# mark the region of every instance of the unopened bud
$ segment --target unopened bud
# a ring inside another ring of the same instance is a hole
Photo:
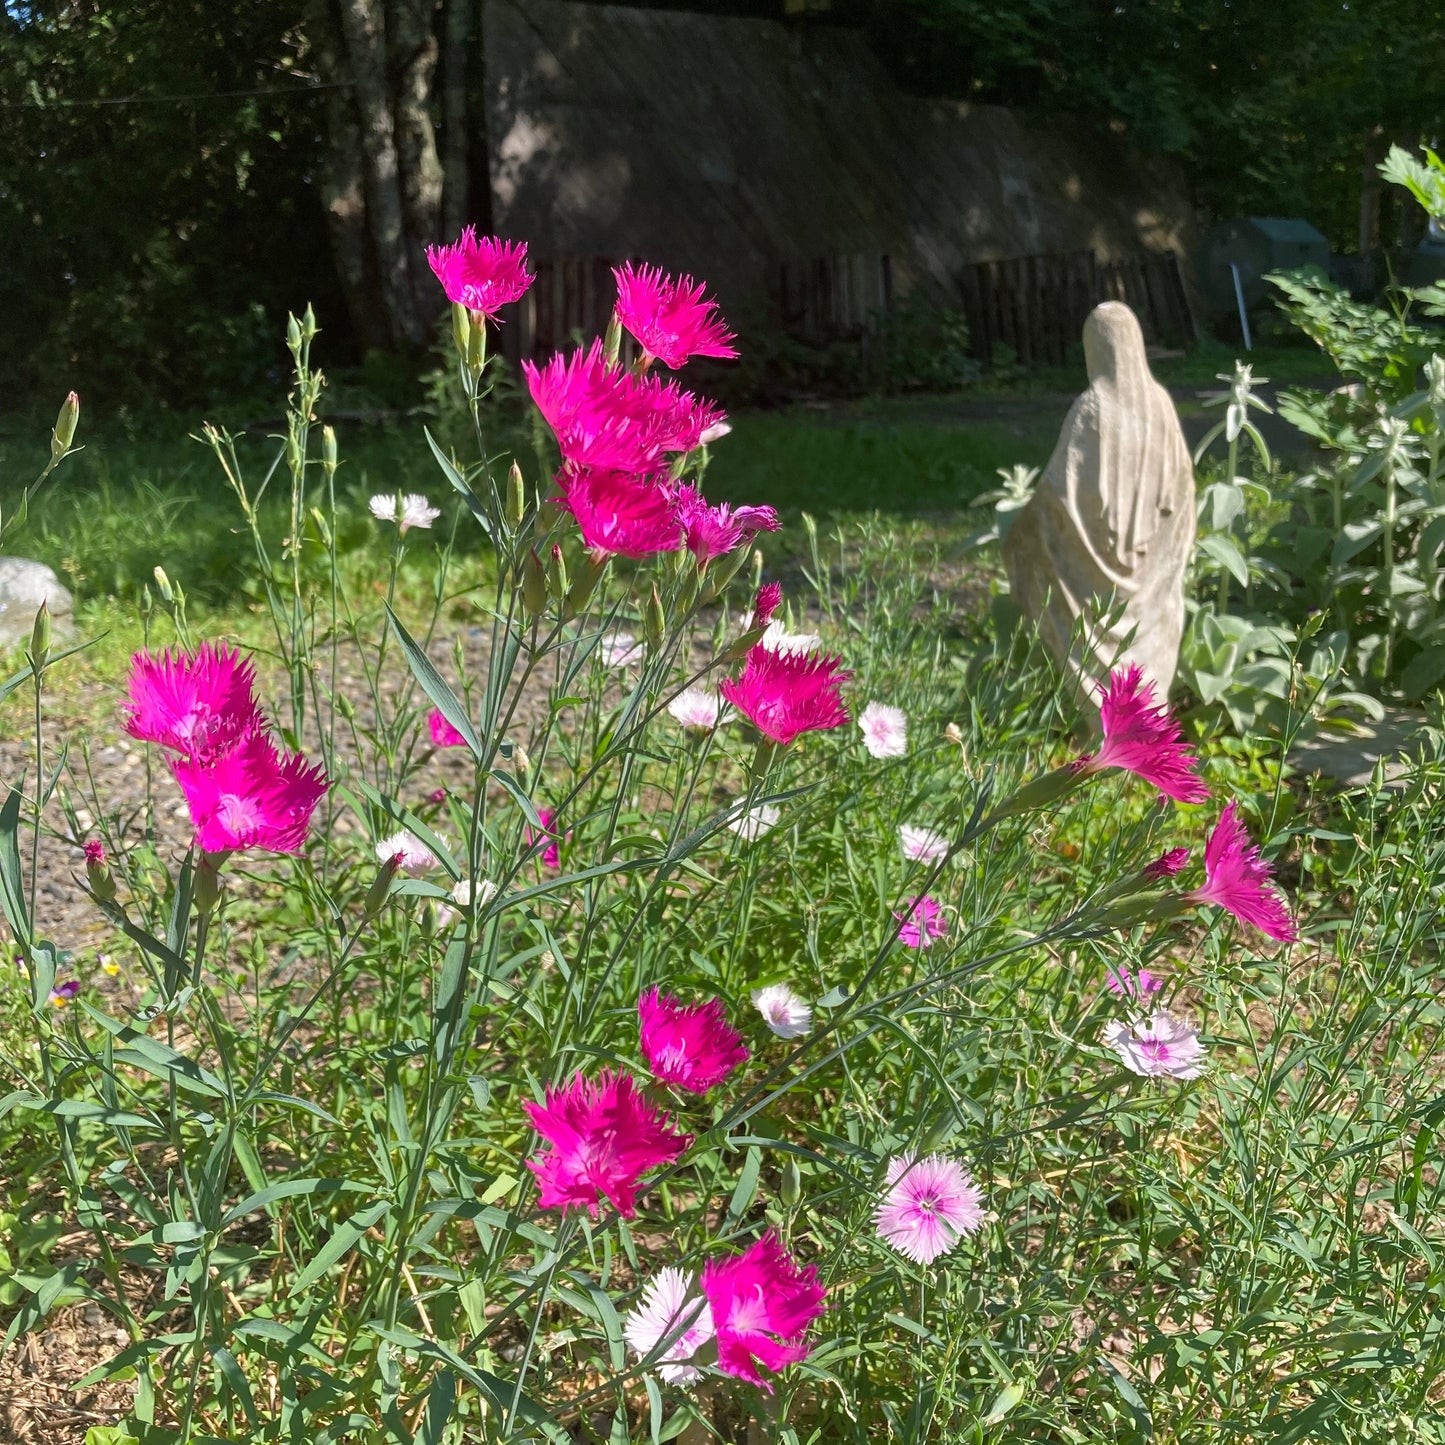
[[[317,333],[319,329],[317,325],[312,305],[308,303],[302,319],[302,334],[304,339],[309,342]]]
[[[51,638],[51,620],[47,602],[43,600],[34,618],[29,654],[34,671],[38,674],[44,667],[48,660]]]
[[[530,771],[531,767],[530,758],[525,748],[520,744],[515,744],[513,750],[513,763],[517,772],[524,775]]]
[[[554,599],[560,603],[566,599],[568,587],[568,573],[560,545],[554,544],[551,550],[547,571],[547,579],[548,589]]]
[[[285,442],[288,468],[293,474],[298,474],[301,470],[301,454],[298,440],[294,431],[288,432]]]
[[[620,318],[615,309],[607,326],[604,341],[605,352],[608,366],[613,368],[617,366],[620,353],[622,334],[622,327]]]
[[[480,376],[485,364],[486,327],[484,317],[479,313],[472,317],[467,356],[467,367],[474,377]]]
[[[354,705],[345,692],[338,691],[332,695],[336,709],[343,719],[349,723],[354,720],[356,714]]]
[[[161,598],[168,606],[174,602],[174,591],[166,573],[162,567],[156,566],[153,572]]]
[[[540,502],[534,523],[533,532],[538,541],[542,541],[552,534],[562,519],[563,510],[552,498]]]
[[[716,561],[709,569],[708,582],[703,595],[703,601],[711,601],[720,595],[737,575],[749,560],[749,553],[744,549],[739,549],[734,553]]]
[[[363,920],[369,920],[381,909],[389,895],[392,883],[399,869],[402,855],[398,853],[383,861],[369,889],[363,904]]]
[[[752,572],[752,589],[754,593],[761,584],[764,562],[761,550],[755,549],[751,552]]]
[[[325,517],[319,508],[313,506],[310,510],[310,515],[324,546],[329,548],[331,544],[331,533]]]
[[[289,350],[295,355],[299,353],[302,341],[302,333],[300,324],[294,314],[288,314],[288,320],[286,332],[286,343]]]
[[[328,425],[323,427],[322,434],[322,457],[323,465],[328,475],[334,475],[338,464],[338,452],[336,435],[334,429]]]
[[[607,561],[599,561],[593,553],[589,552],[582,557],[577,573],[567,593],[565,612],[568,617],[575,617],[585,609],[595,589],[607,566]]]
[[[522,599],[524,608],[530,619],[540,617],[545,610],[547,599],[548,581],[541,562],[533,549],[524,557],[522,571]]]
[[[105,902],[115,899],[116,887],[109,868],[104,846],[100,839],[88,839],[84,845],[84,850],[88,883],[92,893],[99,901]]]
[[[524,480],[519,466],[513,460],[508,477],[507,508],[507,517],[514,528],[520,526],[525,514],[526,502]]]
[[[62,404],[52,436],[52,460],[59,460],[69,449],[73,440],[78,422],[80,404],[78,394],[72,390]]]
[[[654,582],[644,608],[643,616],[644,634],[649,648],[655,651],[661,646],[666,631],[666,619],[661,598]]]
[[[211,854],[202,854],[201,860],[196,872],[196,878],[194,894],[195,905],[202,918],[208,917],[215,907],[219,899],[221,890],[221,880],[217,864]]]
[[[788,1209],[795,1209],[801,1199],[801,1173],[796,1159],[789,1157],[784,1166],[780,1193],[782,1201]]]
[[[465,362],[469,352],[471,324],[468,309],[460,303],[453,302],[451,310],[452,332],[458,356]]]

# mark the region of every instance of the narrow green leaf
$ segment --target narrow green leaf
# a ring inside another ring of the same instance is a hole
[[[483,748],[464,706],[438,672],[424,651],[388,605],[388,617],[417,682],[450,724],[462,737],[470,751],[479,762],[483,760]]]
[[[356,1214],[339,1224],[311,1261],[292,1282],[288,1298],[296,1299],[355,1247],[368,1230],[391,1211],[391,1204],[384,1201]]]
[[[427,1406],[420,1426],[415,1435],[416,1445],[442,1445],[444,1433],[451,1418],[456,1398],[456,1376],[449,1370],[443,1370],[438,1373],[427,1396]]]

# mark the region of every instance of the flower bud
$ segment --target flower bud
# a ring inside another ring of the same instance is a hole
[[[507,518],[514,528],[519,527],[525,515],[526,502],[524,480],[519,466],[513,460],[508,477],[507,508]]]
[[[985,820],[985,824],[990,826],[1008,817],[1040,808],[1061,800],[1082,781],[1084,774],[1073,765],[1067,765],[1032,780],[1021,787],[1011,796],[998,805]]]
[[[610,368],[616,368],[619,359],[622,337],[622,327],[620,317],[614,309],[605,333],[604,344],[607,363]]]
[[[316,321],[312,305],[308,303],[302,319],[301,331],[304,340],[310,342],[319,331]]]
[[[644,607],[643,616],[644,635],[650,649],[654,651],[661,647],[665,635],[666,619],[661,598],[655,583]]]
[[[322,431],[322,456],[323,466],[329,476],[334,475],[338,464],[337,438],[334,429],[329,425],[325,425]]]
[[[534,550],[530,550],[522,562],[522,596],[523,606],[529,618],[539,618],[545,610],[547,601],[548,581],[541,562]]]
[[[452,333],[458,356],[465,362],[469,352],[471,324],[469,310],[460,303],[452,303]]]
[[[300,474],[302,462],[301,454],[298,440],[294,430],[288,431],[285,443],[288,469],[294,474]]]
[[[484,316],[479,313],[472,317],[467,356],[467,366],[473,377],[479,377],[485,366],[486,346],[486,329]]]
[[[547,499],[540,502],[534,522],[533,533],[538,540],[544,540],[557,528],[565,512],[554,499]]]
[[[739,548],[736,552],[715,561],[709,568],[706,587],[702,598],[704,602],[712,601],[722,593],[750,559],[749,554],[745,549]]]
[[[330,530],[325,517],[319,508],[313,506],[310,510],[311,519],[324,546],[330,548],[332,539]]]
[[[796,1159],[790,1156],[784,1165],[782,1177],[780,1194],[783,1204],[790,1210],[796,1208],[801,1198],[801,1173]]]
[[[219,900],[221,888],[218,860],[214,855],[203,853],[196,871],[194,893],[194,901],[198,912],[202,918],[208,917]]]
[[[345,692],[338,691],[332,695],[336,710],[347,723],[354,721],[356,714],[354,705]]]
[[[37,674],[42,671],[48,660],[51,638],[51,621],[47,602],[42,601],[34,620],[29,652],[32,668]]]
[[[166,573],[162,567],[156,566],[153,572],[161,598],[165,604],[169,605],[174,602],[174,591]]]
[[[574,618],[584,610],[607,566],[607,561],[600,562],[590,552],[583,555],[578,572],[567,593],[565,615]]]
[[[370,920],[384,905],[389,895],[392,883],[400,867],[401,855],[396,854],[381,863],[378,872],[369,889],[363,904],[363,920]]]
[[[91,891],[98,901],[105,902],[115,899],[116,887],[109,868],[104,845],[100,839],[93,838],[86,841],[84,845],[87,879]]]
[[[295,357],[299,354],[302,341],[302,333],[300,324],[294,314],[288,314],[288,320],[286,332],[286,345]]]
[[[568,573],[560,545],[553,544],[547,569],[547,583],[549,592],[558,603],[565,602],[568,590]]]
[[[751,553],[752,573],[751,588],[755,593],[761,584],[764,563],[763,555],[760,550],[755,548]]]
[[[58,461],[70,448],[77,427],[80,404],[78,394],[72,390],[68,395],[61,407],[52,436],[52,460]]]

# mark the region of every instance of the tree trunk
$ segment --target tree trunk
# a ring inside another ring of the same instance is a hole
[[[364,159],[352,101],[347,89],[338,84],[342,74],[338,37],[325,0],[307,0],[306,23],[320,79],[334,87],[326,93],[327,140],[320,170],[320,189],[333,256],[355,335],[363,348],[384,347],[392,339],[378,306],[369,255],[370,251],[364,183]]]
[[[475,38],[467,56],[466,92],[469,100],[466,128],[467,148],[466,172],[469,180],[467,219],[475,223],[479,231],[493,233],[491,157],[489,144],[484,16],[486,0],[472,0],[472,34]]]
[[[387,81],[385,13],[382,0],[340,0],[340,29],[365,162],[368,230],[381,297],[393,345],[409,348],[423,345],[428,329],[418,312],[413,291],[398,149]]]
[[[1380,239],[1380,217],[1384,183],[1378,169],[1388,149],[1383,127],[1377,125],[1367,134],[1364,144],[1361,183],[1358,244],[1360,261],[1360,281],[1362,290],[1372,294],[1379,280]]]
[[[442,173],[431,112],[439,51],[431,22],[439,0],[306,0],[306,26],[318,74],[336,88],[328,93],[326,150],[321,190],[336,263],[359,340],[365,345],[415,351],[427,345],[444,302],[424,257],[425,246],[440,239]]]
[[[388,0],[388,49],[394,100],[393,113],[409,267],[415,308],[422,320],[431,321],[441,308],[432,302],[440,297],[423,255],[425,246],[440,239],[440,212],[444,179],[431,111],[437,69],[438,47],[433,25],[436,0]]]
[[[442,109],[443,131],[442,167],[443,174],[442,233],[447,241],[454,239],[468,219],[469,179],[468,175],[467,90],[471,7],[479,0],[445,0]]]

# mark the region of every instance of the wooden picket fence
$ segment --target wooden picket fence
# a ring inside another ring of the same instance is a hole
[[[1147,343],[1186,348],[1198,338],[1177,254],[1171,253],[1146,253],[1107,263],[1090,252],[1020,257],[967,265],[959,272],[958,287],[974,354],[987,363],[994,359],[998,347],[1007,347],[1026,365],[1062,365],[1080,341],[1083,322],[1091,308],[1103,300],[1125,301],[1139,318]]]
[[[1026,365],[1062,365],[1079,343],[1083,321],[1094,305],[1105,299],[1123,300],[1136,312],[1148,342],[1187,348],[1198,336],[1176,253],[1146,253],[1107,263],[1090,252],[1016,257],[967,265],[958,272],[956,301],[969,323],[971,350],[986,364],[1005,346]],[[883,253],[840,253],[827,256],[782,261],[775,266],[771,300],[777,322],[785,334],[813,344],[856,342],[867,352],[876,338],[878,319],[895,307],[892,257]],[[509,360],[543,360],[554,352],[605,333],[616,300],[612,269],[618,257],[565,256],[535,261],[536,281],[500,329],[499,345]]]

